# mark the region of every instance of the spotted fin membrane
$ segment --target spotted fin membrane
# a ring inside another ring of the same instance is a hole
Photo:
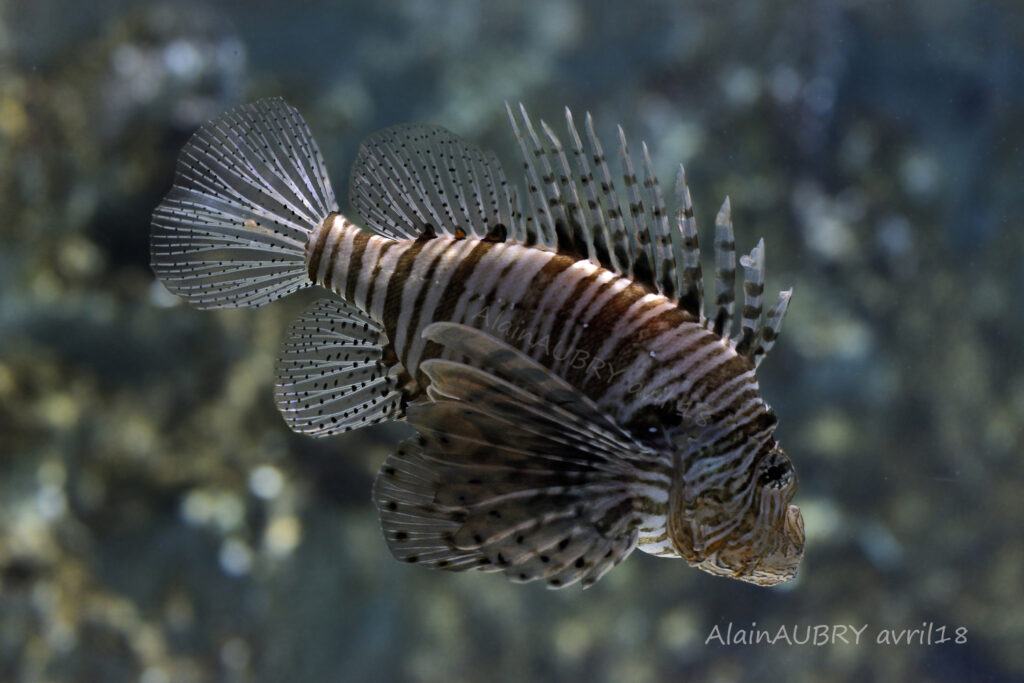
[[[326,299],[317,302],[292,324],[279,356],[275,397],[279,410],[292,430],[314,436],[325,436],[388,420],[402,418],[402,394],[399,388],[400,365],[384,362],[386,336],[380,326],[356,308],[340,300]]]
[[[310,232],[338,207],[318,147],[300,114],[278,97],[236,107],[196,132],[180,154],[173,187],[153,213],[151,236],[151,264],[158,278],[172,291],[199,308],[259,306],[310,285],[305,269],[305,250]]]

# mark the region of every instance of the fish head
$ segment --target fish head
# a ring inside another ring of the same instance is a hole
[[[804,549],[804,527],[799,507],[790,503],[797,489],[797,477],[788,457],[775,441],[769,438],[751,459],[726,453],[716,457],[718,468],[710,468],[704,459],[692,461],[688,471],[682,471],[684,460],[677,457],[675,481],[670,502],[669,532],[676,550],[691,565],[713,574],[767,586],[795,579]]]

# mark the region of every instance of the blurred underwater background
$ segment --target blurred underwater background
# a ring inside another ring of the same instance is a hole
[[[413,0],[366,2],[169,2],[6,0],[0,8],[0,679],[14,681],[171,681],[778,680],[1022,680],[1024,674],[1024,240],[1024,6],[1014,2],[806,0],[747,3]],[[503,104],[520,102],[560,130],[564,106],[592,113],[603,138],[620,122],[635,146],[646,139],[664,187],[683,161],[705,241],[721,201],[729,194],[740,252],[766,238],[768,292],[794,286],[794,299],[779,343],[759,372],[763,394],[781,418],[777,435],[799,473],[808,549],[797,582],[770,590],[727,580],[638,552],[588,591],[512,585],[499,575],[432,572],[393,561],[380,534],[369,490],[378,465],[409,429],[391,424],[321,441],[291,434],[273,406],[273,364],[288,324],[318,295],[310,291],[258,310],[197,311],[156,284],[148,264],[149,215],[170,186],[178,152],[198,125],[238,103],[280,94],[303,113],[318,140],[344,212],[348,167],[366,134],[397,122],[434,122],[499,153],[510,179],[520,182],[520,161]],[[731,630],[829,627],[827,643],[747,645],[721,642]],[[866,626],[858,643],[835,637],[835,625]],[[928,630],[908,642],[877,642],[904,629]]]

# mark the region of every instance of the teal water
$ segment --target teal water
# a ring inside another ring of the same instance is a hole
[[[542,680],[1015,680],[1024,675],[1024,505],[1024,362],[1022,234],[1024,11],[1009,3],[949,2],[578,3],[574,2],[182,3],[48,2],[0,5],[0,638],[0,679],[29,681]],[[198,125],[237,103],[280,94],[302,111],[318,139],[342,205],[357,144],[372,130],[409,120],[437,123],[496,151],[513,179],[520,165],[503,104],[521,101],[538,117],[560,123],[563,106],[593,113],[604,138],[621,122],[634,144],[647,140],[664,186],[683,161],[704,236],[725,194],[731,198],[739,250],[767,241],[767,291],[795,287],[782,338],[760,370],[763,393],[781,418],[777,436],[797,467],[808,548],[797,583],[769,590],[709,576],[676,562],[636,553],[588,591],[511,585],[498,575],[435,573],[394,562],[380,535],[369,489],[377,466],[408,430],[390,425],[322,441],[290,434],[272,400],[273,357],[289,322],[316,296],[311,293],[258,310],[196,311],[154,284],[148,265],[148,216],[170,185],[178,150]],[[781,631],[807,644],[735,642],[740,633]]]

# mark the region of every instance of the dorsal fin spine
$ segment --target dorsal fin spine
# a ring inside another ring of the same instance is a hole
[[[715,311],[712,319],[714,324],[713,331],[724,338],[731,334],[735,295],[735,242],[731,216],[731,203],[727,196],[716,218],[715,227],[716,290],[715,297]]]
[[[601,200],[595,189],[595,180],[578,132],[575,126],[571,112],[567,107],[565,111],[567,128],[569,132],[574,156],[576,157],[580,180],[583,185],[587,200],[590,223],[586,224],[597,249],[601,251],[599,245],[603,246],[605,257],[600,261],[601,265],[609,267],[619,273],[625,264],[620,262],[613,247],[613,239],[609,226],[601,209]]]
[[[755,366],[758,366],[768,352],[774,345],[781,330],[782,323],[789,305],[793,290],[790,288],[779,293],[777,301],[768,312],[766,322],[761,336],[761,340],[752,355]]]
[[[704,321],[703,300],[703,281],[699,243],[690,191],[686,184],[684,167],[680,165],[676,180],[676,195],[677,217],[681,239],[682,267],[677,269],[679,300],[682,307]]]
[[[527,243],[530,244],[529,235],[535,235],[545,246],[554,246],[555,242],[551,217],[546,202],[541,193],[541,181],[537,174],[534,162],[534,152],[528,148],[527,143],[520,130],[510,106],[506,104],[507,112],[514,134],[519,144],[523,159],[523,165],[528,185],[527,192],[526,231],[528,236]]]
[[[521,116],[532,147],[533,158],[539,172],[540,181],[544,184],[540,200],[544,205],[544,211],[548,224],[549,233],[555,247],[570,248],[568,236],[564,234],[559,235],[559,225],[563,225],[563,230],[568,228],[568,220],[565,210],[564,201],[544,147],[532,124],[524,106],[520,103]]]
[[[637,218],[643,214],[643,207],[639,192],[637,181],[624,132],[620,124],[617,128],[619,143],[619,153],[629,211],[628,216],[627,233],[630,237],[630,246],[633,256],[631,261],[630,276],[636,278],[638,274],[644,270],[642,261],[649,258],[649,235],[645,227],[641,225]]]
[[[592,116],[587,112],[585,122],[585,126],[591,151],[593,162],[597,170],[597,179],[600,184],[612,236],[612,249],[615,253],[620,266],[618,272],[623,273],[629,270],[628,266],[632,263],[631,241],[625,230],[621,209],[621,205],[618,199],[604,153],[594,129]]]
[[[644,185],[648,192],[650,199],[649,203],[651,214],[650,226],[652,231],[653,263],[655,270],[654,277],[658,291],[670,298],[674,298],[676,293],[674,275],[675,256],[669,229],[667,216],[664,200],[646,143],[642,142],[644,170]]]
[[[740,263],[744,270],[744,301],[740,334],[735,340],[735,347],[738,354],[750,356],[756,347],[761,330],[762,308],[764,281],[765,252],[762,238],[749,254],[740,259]]]
[[[566,223],[566,229],[573,241],[573,248],[596,264],[600,265],[596,252],[591,230],[587,230],[576,182],[571,169],[562,144],[548,125],[542,120],[541,125],[544,132],[550,140],[552,147],[551,153],[557,161],[563,208],[562,214]]]

